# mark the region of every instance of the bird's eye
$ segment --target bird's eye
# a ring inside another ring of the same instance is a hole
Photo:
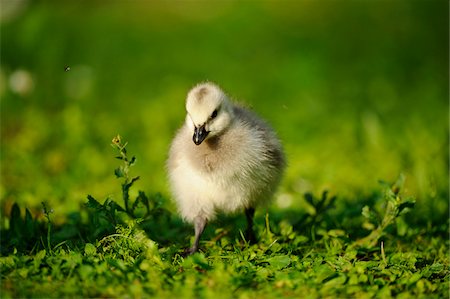
[[[215,119],[213,118],[217,117],[218,112],[216,108],[216,111],[215,109],[211,115],[211,119]]]

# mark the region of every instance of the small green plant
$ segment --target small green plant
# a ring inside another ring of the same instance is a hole
[[[51,237],[52,223],[50,218],[50,214],[53,213],[53,210],[47,208],[47,205],[43,202],[42,201],[43,210],[45,217],[47,220],[47,242],[46,247],[47,253],[51,253],[52,252],[51,241]],[[45,245],[44,246],[45,248]]]
[[[21,252],[25,252],[29,250],[33,250],[38,244],[42,235],[43,225],[34,219],[29,209],[26,207],[24,217],[22,217],[20,208],[18,204],[14,203],[11,209],[9,224],[9,229],[1,232],[1,245],[0,250],[2,254],[4,254],[13,250]]]
[[[320,198],[315,196],[311,193],[305,193],[304,196],[305,199],[312,208],[312,212],[304,215],[301,219],[294,224],[294,229],[301,231],[310,230],[311,237],[314,241],[316,233],[316,228],[326,222],[322,221],[328,217],[327,212],[334,207],[335,202],[337,197],[333,196],[329,197],[328,195],[328,191],[325,190]]]
[[[107,232],[112,232],[116,226],[122,222],[121,217],[119,217],[120,213],[127,215],[130,219],[140,219],[144,220],[148,219],[152,216],[164,214],[162,206],[161,197],[158,193],[149,198],[143,191],[139,191],[137,197],[133,200],[130,196],[130,189],[133,185],[141,177],[137,176],[131,176],[130,172],[131,168],[137,161],[136,156],[129,157],[126,147],[129,142],[123,142],[121,136],[117,135],[112,140],[111,146],[118,151],[118,156],[114,157],[123,163],[113,171],[117,178],[122,180],[121,186],[123,206],[119,204],[114,200],[108,197],[103,204],[90,195],[87,196],[88,201],[86,205],[88,208],[92,209],[96,212],[91,215],[92,221],[96,229],[95,235]],[[144,212],[141,211],[143,207]]]
[[[384,211],[378,212],[372,209],[368,206],[364,206],[362,210],[362,215],[366,218],[366,222],[362,225],[366,228],[372,230],[369,235],[359,240],[355,243],[356,245],[369,248],[375,246],[380,238],[384,235],[387,228],[395,223],[396,219],[402,215],[409,212],[415,205],[415,200],[410,197],[404,197],[401,193],[405,179],[404,175],[400,175],[396,182],[391,186],[384,182],[379,182],[385,187],[383,199],[384,199]]]
[[[131,207],[130,206],[130,200],[129,191],[133,184],[140,178],[139,176],[131,177],[130,174],[130,168],[135,164],[136,160],[135,155],[128,159],[126,147],[129,142],[122,143],[120,135],[118,135],[113,138],[111,146],[119,151],[119,156],[116,156],[116,158],[122,161],[124,164],[116,168],[114,172],[117,178],[123,178],[123,183],[121,184],[122,190],[122,195],[125,207],[125,211],[131,216],[134,216],[133,213],[135,207],[139,201],[145,204],[149,212],[148,203],[148,198],[144,195],[141,199],[141,191],[140,194]]]
[[[132,264],[138,262],[140,263],[146,256],[152,256],[156,254],[157,246],[155,242],[148,238],[147,234],[138,226],[143,220],[130,220],[124,225],[120,224],[116,226],[114,234],[106,236],[97,242],[97,248],[101,249],[102,254],[108,257],[108,261],[117,260]]]
[[[141,202],[148,205],[148,200],[144,193],[140,191],[138,197],[130,207],[130,198],[129,191],[132,186],[139,178],[139,176],[131,178],[130,175],[130,168],[135,164],[136,160],[134,155],[130,160],[128,157],[126,147],[128,143],[122,143],[120,135],[118,135],[112,139],[112,147],[118,150],[119,154],[120,155],[115,157],[124,163],[113,171],[117,178],[122,178],[123,180],[121,185],[123,202],[124,202],[124,208],[108,197],[102,205],[94,198],[90,195],[88,195],[88,207],[96,209],[99,212],[113,224],[117,224],[116,211],[127,213],[131,217],[135,216],[133,212],[138,203]]]

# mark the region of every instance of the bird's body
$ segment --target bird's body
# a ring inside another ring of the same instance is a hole
[[[207,222],[215,217],[216,212],[222,212],[229,213],[245,209],[248,220],[252,221],[255,207],[270,200],[280,181],[285,163],[281,145],[272,129],[263,121],[250,111],[231,103],[226,96],[216,85],[209,83],[202,83],[193,88],[188,95],[186,104],[187,112],[186,122],[175,136],[170,149],[168,163],[168,168],[170,184],[181,215],[185,220],[196,225],[196,242],[190,252],[197,251],[198,240]]]

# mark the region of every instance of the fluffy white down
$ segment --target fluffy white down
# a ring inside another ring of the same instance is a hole
[[[196,217],[200,217],[210,220],[214,218],[217,211],[228,213],[250,207],[254,207],[269,200],[272,196],[280,180],[284,167],[284,158],[280,143],[271,129],[262,121],[246,109],[235,106],[230,103],[232,119],[226,129],[218,135],[214,144],[207,140],[198,146],[193,143],[192,138],[193,134],[192,127],[185,123],[175,136],[170,149],[168,163],[168,172],[171,188],[181,215],[187,222],[193,222]]]

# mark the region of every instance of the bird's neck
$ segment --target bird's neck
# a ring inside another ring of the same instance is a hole
[[[208,149],[211,150],[216,150],[220,142],[220,136],[216,136],[209,138],[204,142]]]

